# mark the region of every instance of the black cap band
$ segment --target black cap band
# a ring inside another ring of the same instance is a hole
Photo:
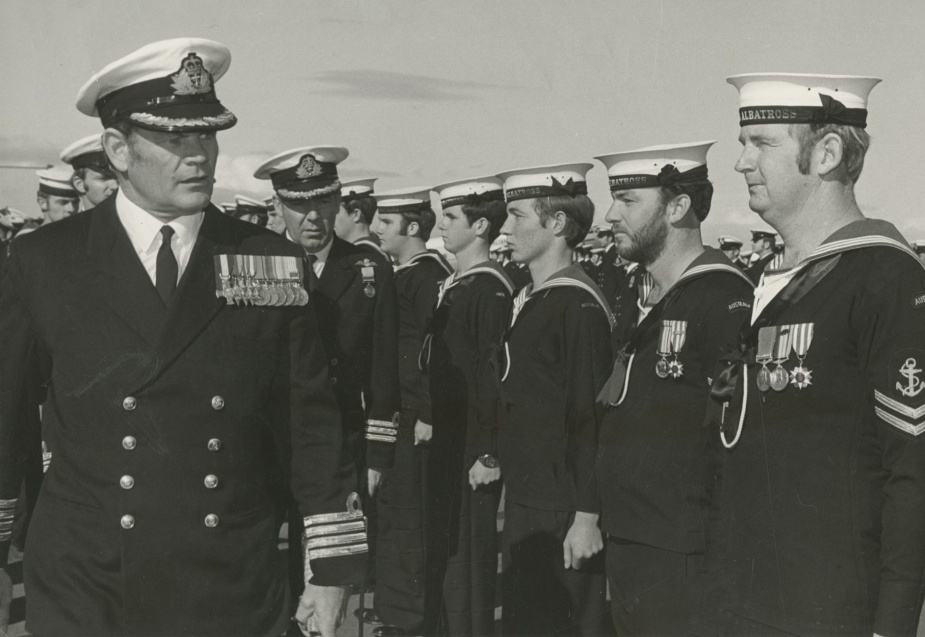
[[[425,211],[430,209],[430,202],[420,202],[411,204],[391,205],[383,207],[380,203],[378,210],[379,215],[388,214],[415,213]]]
[[[493,201],[503,201],[505,198],[503,190],[498,189],[481,193],[472,193],[464,195],[454,196],[441,199],[441,205],[443,209],[458,205],[477,205]]]
[[[70,198],[78,198],[77,190],[60,188],[46,184],[40,183],[38,188],[39,192],[49,195]]]
[[[96,170],[102,170],[109,171],[110,167],[108,159],[104,151],[96,151],[82,154],[72,159],[69,163],[75,171],[82,168],[90,168]]]
[[[744,107],[739,109],[740,121],[740,126],[763,124],[798,124],[802,123],[819,124],[837,124],[855,126],[861,128],[866,128],[867,109],[847,109],[843,103],[826,94],[819,94],[821,106],[768,106]]]
[[[553,177],[551,186],[533,186],[509,189],[505,193],[505,199],[509,202],[518,200],[557,196],[565,196],[574,197],[580,195],[587,195],[587,183],[583,181],[575,182],[571,178],[564,183],[559,182]]]
[[[372,192],[350,193],[345,193],[341,192],[341,202],[345,204],[349,203],[356,200],[366,198],[374,198]]]
[[[666,187],[675,185],[693,183],[708,179],[708,169],[706,165],[697,166],[681,173],[674,164],[665,164],[658,175],[644,174],[634,174],[614,176],[609,176],[609,183],[611,192],[641,188]]]

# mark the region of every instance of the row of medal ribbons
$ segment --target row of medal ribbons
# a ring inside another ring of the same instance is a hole
[[[759,330],[756,354],[756,363],[761,365],[756,377],[756,383],[760,391],[765,392],[770,390],[781,391],[792,385],[801,390],[812,384],[812,372],[804,366],[804,360],[812,343],[814,323],[763,327]],[[790,359],[791,351],[798,357],[798,364],[791,372],[785,369],[782,364]],[[774,370],[767,366],[774,363]]]
[[[303,306],[307,304],[309,297],[302,285],[303,277],[303,264],[301,259],[291,256],[221,254],[215,256],[216,288],[216,296],[225,298],[229,303],[262,306]]]

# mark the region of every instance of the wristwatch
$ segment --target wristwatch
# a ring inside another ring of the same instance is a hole
[[[480,454],[477,460],[487,468],[493,469],[499,467],[499,463],[498,459],[491,455],[486,453],[487,454]]]

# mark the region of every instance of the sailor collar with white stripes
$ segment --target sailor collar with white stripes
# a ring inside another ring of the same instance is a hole
[[[600,308],[604,311],[611,329],[615,327],[616,319],[609,305],[602,295],[598,287],[592,282],[578,265],[572,264],[560,270],[538,286],[534,287],[532,283],[526,285],[515,298],[511,321],[511,328],[515,325],[517,318],[526,302],[540,293],[554,288],[567,287],[573,287],[581,289],[589,293],[597,302]]]
[[[403,264],[397,264],[393,267],[396,274],[402,271],[409,269],[427,259],[434,260],[444,268],[448,274],[452,273],[452,268],[443,256],[438,252],[430,250],[426,250],[416,254]]]
[[[508,293],[513,295],[514,286],[510,279],[500,266],[495,261],[487,261],[472,267],[464,272],[455,272],[442,282],[439,289],[436,307],[440,307],[448,291],[460,283],[463,279],[481,274],[486,274],[494,277],[501,281]]]

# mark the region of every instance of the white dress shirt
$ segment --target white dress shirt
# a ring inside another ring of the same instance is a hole
[[[134,249],[152,282],[156,286],[156,264],[157,256],[163,237],[160,231],[165,224],[127,198],[120,188],[115,203],[118,218],[125,229]],[[195,214],[182,216],[166,224],[171,226],[175,232],[171,240],[171,248],[176,258],[178,266],[178,283],[184,273],[203,221],[204,213],[200,212]]]
[[[323,270],[332,248],[334,241],[333,235],[332,238],[323,249],[316,253],[312,253],[316,258],[312,268],[317,279],[320,280]],[[285,233],[285,237],[294,243],[299,243],[293,239],[287,230]],[[306,255],[309,254],[306,250]]]

